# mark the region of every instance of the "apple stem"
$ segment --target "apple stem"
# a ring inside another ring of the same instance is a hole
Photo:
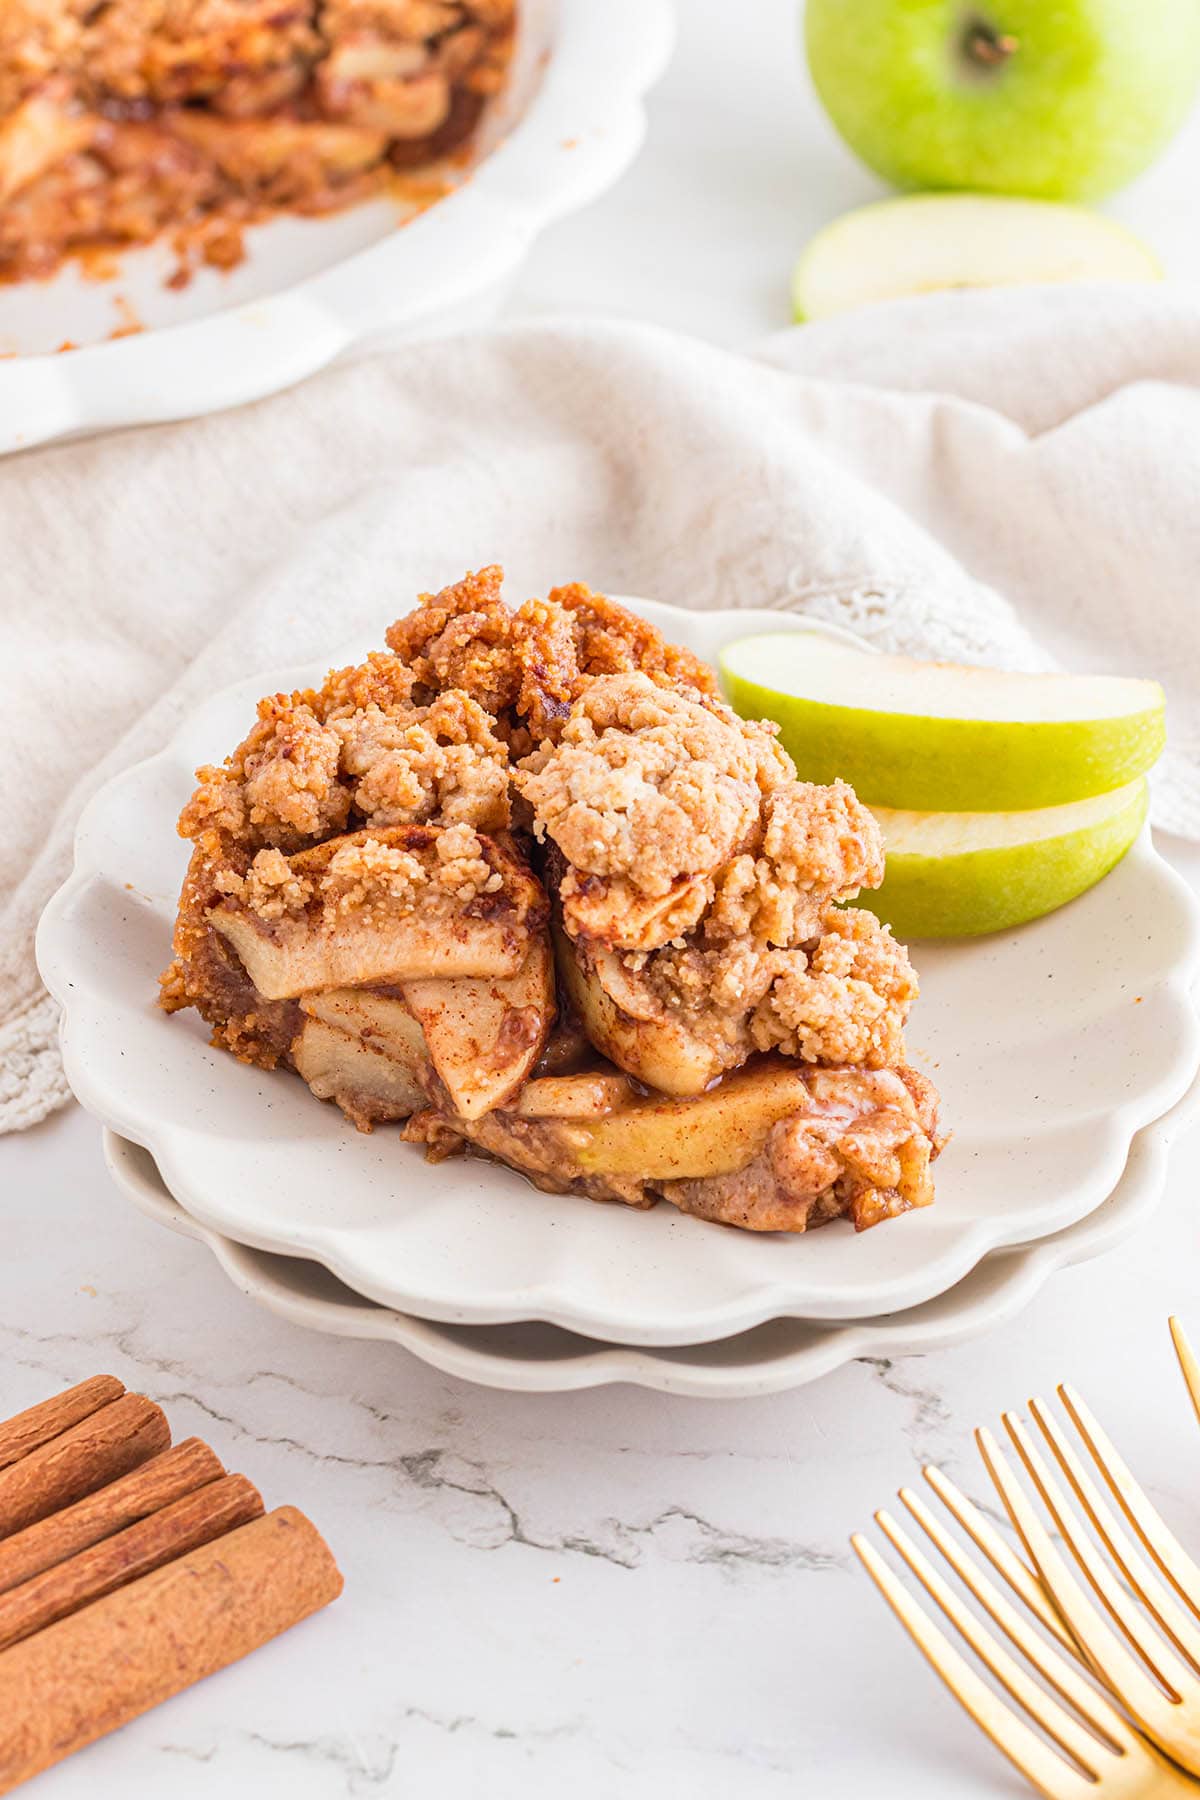
[[[1019,48],[1019,39],[1011,34],[998,32],[983,21],[976,20],[970,23],[964,35],[964,50],[967,58],[990,71],[1002,66]]]

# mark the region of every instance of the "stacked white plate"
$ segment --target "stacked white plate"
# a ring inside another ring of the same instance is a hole
[[[804,1238],[745,1234],[683,1216],[664,1204],[647,1213],[537,1192],[507,1169],[461,1158],[430,1167],[388,1127],[364,1138],[292,1076],[247,1069],[211,1047],[193,1014],[169,1019],[153,1006],[187,853],[173,827],[198,765],[219,759],[244,735],[260,693],[310,685],[370,646],[334,645],[324,665],[266,671],[210,699],[161,754],[112,782],[92,801],[79,826],[74,873],[45,912],[38,940],[39,967],[63,1008],[63,1055],[76,1095],[104,1123],[110,1168],[138,1205],[205,1240],[239,1287],[273,1309],[319,1329],[395,1340],[442,1368],[497,1385],[558,1389],[624,1380],[694,1394],[749,1394],[801,1384],[855,1356],[946,1344],[1012,1314],[1055,1268],[1105,1249],[1147,1215],[1163,1184],[1166,1151],[1200,1064],[1200,1029],[1190,991],[1200,969],[1200,906],[1144,835],[1107,880],[1060,912],[1010,935],[916,949],[923,991],[909,1031],[910,1057],[937,1081],[953,1138],[937,1167],[937,1204],[858,1236],[839,1222]],[[713,661],[722,643],[757,630],[816,629],[788,615],[746,612],[691,613],[631,600],[670,637]]]

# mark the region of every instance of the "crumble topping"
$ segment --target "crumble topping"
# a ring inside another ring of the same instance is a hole
[[[249,910],[265,922],[274,922],[290,914],[303,912],[312,896],[312,883],[294,873],[286,857],[276,848],[258,852],[244,876],[232,868],[224,868],[215,873],[214,884],[218,892],[229,898],[239,899]]]
[[[761,797],[752,728],[725,711],[655,685],[642,674],[625,674],[597,678],[573,708],[558,745],[532,753],[515,778],[533,811],[537,836],[551,836],[574,869],[590,876],[623,879],[647,897],[664,897],[682,877],[696,879],[714,875],[749,837],[758,820]]]
[[[303,855],[291,861],[276,847],[257,851],[244,875],[231,866],[218,871],[214,887],[268,925],[308,911],[315,899],[326,923],[357,914],[412,910],[419,902],[423,888],[467,906],[481,895],[499,893],[504,875],[488,860],[480,837],[470,825],[460,822],[428,835],[432,841],[415,847],[356,834],[336,844],[322,873],[304,873]]]
[[[334,671],[320,691],[271,697],[259,703],[257,724],[223,767],[198,770],[199,786],[180,817],[180,835],[196,839],[209,829],[237,842],[291,849],[346,829],[351,822],[381,828],[436,819],[493,832],[509,825],[507,752],[483,709],[461,690],[442,693],[428,707],[411,704],[412,678],[395,659],[374,658],[360,669]]]
[[[727,1067],[736,1066],[754,1051],[776,1051],[802,1062],[882,1068],[904,1060],[903,1027],[919,987],[906,950],[874,915],[860,909],[828,908],[821,921],[821,935],[803,947],[781,948],[744,936],[714,948],[693,942],[620,958],[624,1004],[640,996],[646,1004],[639,1016],[678,1018],[694,1036],[715,1049]]]
[[[350,795],[337,781],[340,741],[335,733],[325,728],[303,694],[269,696],[259,702],[257,723],[223,767],[206,766],[196,771],[199,785],[179,817],[179,835],[199,841],[209,831],[235,842],[289,848],[343,828],[350,812]]]
[[[824,918],[824,932],[810,953],[784,952],[790,963],[775,974],[768,991],[756,1004],[748,1029],[754,1049],[775,1049],[805,1062],[853,1065],[881,1069],[904,1060],[903,1026],[919,987],[906,950],[872,914],[860,909],[833,910]]]
[[[816,935],[825,907],[880,882],[883,872],[882,839],[874,819],[844,782],[823,786],[800,782],[771,725],[741,720],[721,702],[657,687],[643,675],[630,673],[593,680],[573,707],[557,741],[526,757],[514,779],[533,812],[536,835],[552,839],[569,866],[558,889],[566,932],[620,949],[658,949],[699,926],[706,941],[721,943],[744,937],[759,943],[792,947]]]
[[[435,817],[489,831],[505,828],[510,820],[506,747],[493,735],[490,715],[460,690],[450,690],[411,716],[373,704],[334,719],[331,727],[341,742],[341,773],[354,779],[353,800],[354,810],[372,826],[422,822]]]
[[[794,780],[768,796],[762,808],[762,839],[758,853],[739,856],[720,874],[704,928],[707,939],[724,942],[743,936],[783,946],[799,944],[813,935],[829,902],[852,899],[863,887],[878,887],[884,876],[883,842],[874,818],[844,781],[825,786]]]
[[[327,914],[346,914],[364,909],[397,907],[410,908],[417,903],[418,891],[426,885],[466,905],[482,894],[498,892],[503,876],[487,862],[479,835],[467,824],[455,824],[435,833],[432,858],[426,859],[371,837],[338,847],[320,884]]]
[[[242,803],[247,823],[269,844],[325,836],[344,827],[350,811],[350,795],[338,782],[340,744],[336,733],[322,725],[307,706],[275,702],[265,702],[259,716],[266,728],[260,743],[245,759]]]
[[[417,609],[389,627],[385,635],[388,646],[410,670],[419,688],[435,693],[445,688],[460,688],[494,716],[513,704],[519,684],[519,669],[512,649],[512,613],[501,597],[502,570],[492,564],[439,592],[421,595]]]
[[[434,594],[422,595],[417,610],[389,627],[388,645],[411,669],[418,687],[430,694],[449,686],[460,687],[496,718],[502,734],[517,757],[556,737],[573,704],[597,676],[638,669],[660,686],[717,695],[715,672],[681,647],[668,645],[654,627],[581,584],[552,589],[546,599],[531,599],[514,612],[501,599],[502,570],[493,564]]]

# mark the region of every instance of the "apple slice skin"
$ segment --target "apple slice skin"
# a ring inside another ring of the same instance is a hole
[[[738,646],[730,645],[720,658],[723,682],[732,705],[743,717],[770,717],[780,724],[780,739],[804,780],[822,783],[845,779],[867,805],[918,811],[971,812],[1033,810],[1092,797],[1126,785],[1154,765],[1166,742],[1165,705],[1133,715],[1091,720],[1022,722],[940,718],[831,705],[775,692],[743,677],[730,659]]]
[[[1026,843],[939,857],[887,852],[885,880],[877,891],[860,895],[855,904],[870,909],[904,939],[931,939],[979,936],[1016,927],[1056,910],[1098,883],[1125,855],[1138,836],[1148,811],[1148,786],[1143,779],[1119,808],[1099,824]]]

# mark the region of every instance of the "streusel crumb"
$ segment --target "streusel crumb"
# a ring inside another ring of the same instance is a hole
[[[429,705],[412,703],[413,679],[393,657],[378,657],[356,669],[335,671],[321,690],[274,696],[260,703],[254,729],[223,766],[199,769],[197,789],[179,817],[180,835],[196,840],[213,830],[222,840],[293,851],[346,830],[435,821],[462,822],[490,833],[510,823],[508,749],[494,730],[495,720],[468,694],[454,689],[438,694]]]
[[[244,876],[231,867],[220,869],[213,879],[216,890],[228,898],[236,898],[264,922],[275,922],[289,914],[302,913],[312,896],[312,883],[294,873],[286,857],[276,848],[259,850]]]
[[[507,749],[492,732],[492,718],[461,690],[442,693],[429,707],[415,711],[385,710],[375,703],[333,719],[331,727],[341,742],[340,766],[344,778],[353,781],[353,809],[368,825],[380,827],[439,819],[493,831],[509,825]]]
[[[336,850],[320,883],[324,916],[330,918],[363,912],[411,910],[416,891],[426,883],[427,875],[420,859],[406,850],[368,837],[365,841],[350,841]]]
[[[682,647],[670,645],[652,625],[581,584],[553,589],[546,599],[532,599],[513,612],[501,597],[502,570],[491,565],[433,595],[423,595],[418,609],[389,627],[387,644],[412,670],[419,692],[429,695],[451,685],[462,689],[495,717],[517,756],[556,736],[573,703],[597,676],[638,670],[660,686],[683,689],[712,697],[718,693],[714,671]]]
[[[883,879],[882,841],[875,820],[844,782],[825,787],[799,782],[770,725],[741,720],[720,702],[658,687],[643,675],[630,673],[594,679],[573,707],[557,743],[546,744],[523,761],[513,779],[533,812],[535,833],[552,840],[569,866],[558,888],[567,933],[623,949],[658,949],[699,927],[707,943],[720,944],[744,937],[765,945],[793,947],[817,935],[825,907]]]
[[[800,1061],[879,1068],[904,1060],[903,1026],[919,988],[905,949],[873,915],[861,909],[830,907],[819,920],[820,935],[802,947],[777,948],[746,935],[714,948],[694,942],[621,958],[624,976],[648,1001],[645,1015],[678,1018],[692,1034],[711,1046],[728,1066],[736,1066],[754,1050],[777,1050]]]
[[[409,911],[419,904],[422,889],[430,889],[435,896],[467,905],[481,895],[499,891],[504,878],[486,859],[482,842],[472,827],[460,823],[433,833],[432,848],[423,854],[370,837],[349,840],[336,849],[318,886],[326,919],[364,911]]]
[[[878,1069],[904,1061],[903,1026],[919,988],[906,950],[872,914],[858,908],[829,911],[823,934],[805,961],[803,955],[777,974],[767,995],[759,1002],[749,1026],[754,1048],[776,1050],[809,1063],[854,1064]]]
[[[519,673],[512,649],[512,612],[502,599],[502,569],[492,564],[435,594],[423,594],[416,610],[393,624],[385,634],[388,645],[411,670],[418,688],[432,694],[451,687],[463,690],[494,716],[513,704],[519,685]]]
[[[843,781],[825,786],[794,781],[767,796],[762,809],[762,837],[757,853],[736,857],[716,881],[712,906],[704,921],[705,938],[716,943],[747,935],[778,946],[794,946],[814,936],[828,903],[853,898],[861,889],[879,886],[884,870],[882,839],[875,819]]]
[[[678,880],[715,874],[744,843],[757,823],[761,798],[750,735],[739,720],[633,673],[598,678],[574,706],[558,746],[532,753],[514,779],[533,809],[538,837],[551,836],[573,868],[588,876],[624,878],[644,896],[664,897]]]

